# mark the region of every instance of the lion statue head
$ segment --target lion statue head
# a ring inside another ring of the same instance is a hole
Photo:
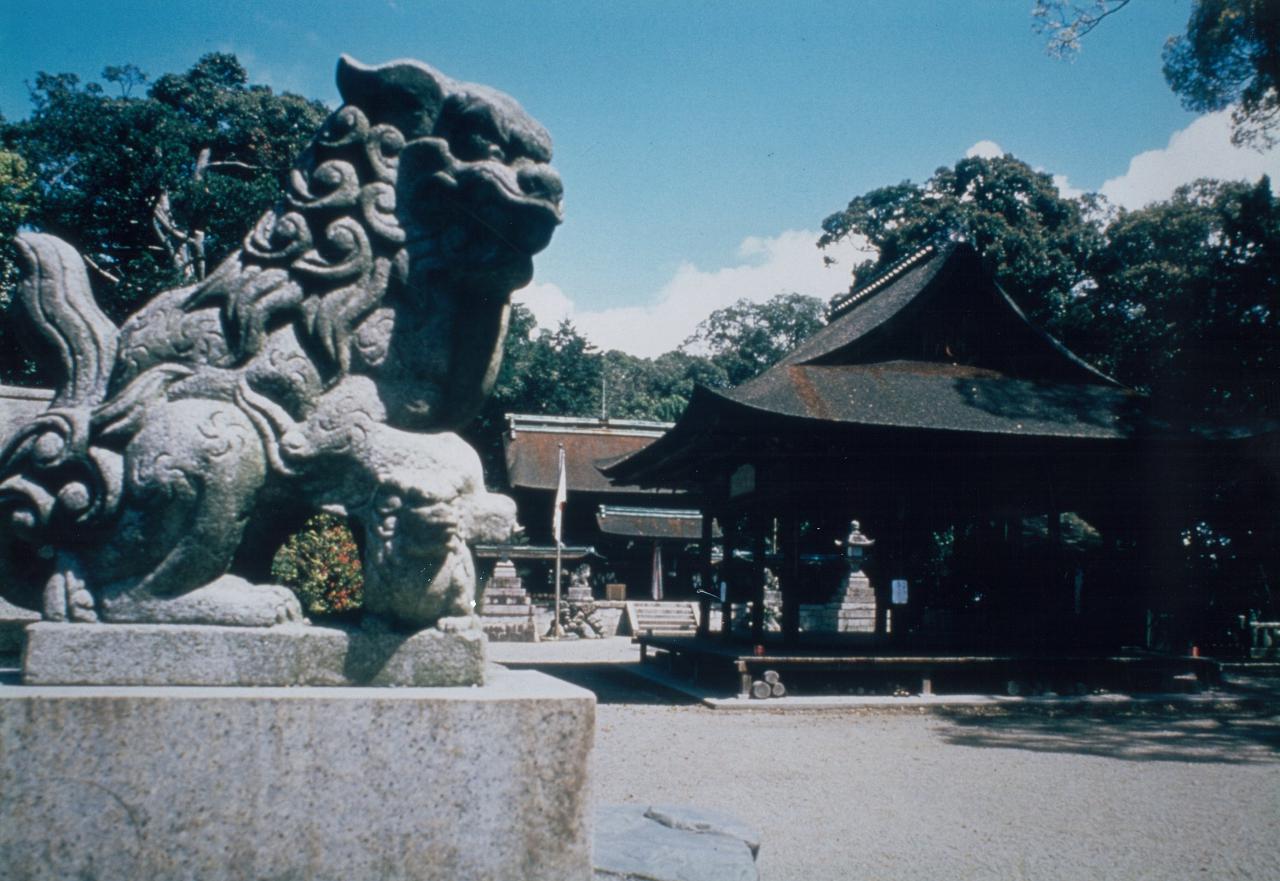
[[[344,104],[330,116],[291,170],[282,199],[257,221],[239,249],[202,283],[158,297],[122,327],[119,364],[111,385],[117,390],[158,362],[199,362],[231,368],[268,356],[274,364],[286,359],[273,348],[272,336],[286,327],[313,366],[320,387],[330,386],[352,373],[375,378],[392,424],[415,430],[453,429],[469,421],[491,389],[501,359],[511,292],[532,279],[532,256],[547,246],[561,217],[562,185],[550,163],[551,143],[547,132],[508,96],[489,87],[452,80],[424,63],[405,60],[369,67],[343,55],[336,76]],[[294,395],[305,402],[317,390]]]

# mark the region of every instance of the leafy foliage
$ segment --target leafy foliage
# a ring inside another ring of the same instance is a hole
[[[1164,71],[1167,81],[1189,110],[1216,111],[1233,105],[1233,142],[1265,148],[1275,145],[1280,119],[1280,5],[1271,0],[1196,0],[1184,35],[1170,39],[1164,50]]]
[[[639,358],[616,350],[604,354],[605,388],[607,392],[606,412],[613,418],[674,421],[680,417],[697,384],[713,387],[724,387],[730,384],[723,368],[712,359],[679,351],[665,353],[654,359]]]
[[[320,103],[248,83],[246,71],[232,54],[206,54],[186,73],[161,75],[143,97],[132,93],[148,82],[145,74],[132,65],[107,67],[102,79],[119,93],[112,96],[101,82],[81,83],[76,75],[39,73],[31,90],[33,112],[28,120],[4,126],[3,141],[22,157],[39,182],[37,195],[24,220],[34,228],[64,237],[83,253],[91,270],[99,304],[117,322],[160,289],[196,280],[237,246],[249,223],[274,201],[294,156],[301,151],[327,112]]]
[[[1089,329],[1097,359],[1129,383],[1149,391],[1183,411],[1280,416],[1275,390],[1280,387],[1280,208],[1265,177],[1256,184],[1201,181],[1179,188],[1171,200],[1119,215],[1106,229],[1106,240],[1090,265],[1096,287],[1086,300],[1091,316]]]
[[[16,278],[16,270],[13,237],[34,206],[36,194],[36,181],[30,166],[22,156],[15,152],[0,149],[0,312],[6,312],[10,305],[12,286]],[[34,383],[36,370],[34,362],[24,356],[9,322],[4,321],[0,323],[0,374],[13,382]]]
[[[1168,39],[1163,51],[1165,79],[1187,109],[1199,112],[1217,111],[1232,107],[1233,143],[1265,149],[1275,145],[1280,127],[1280,5],[1273,0],[1194,0],[1185,34]],[[1080,51],[1080,40],[1108,17],[1128,5],[1131,0],[1036,0],[1032,13],[1035,31],[1047,36],[1047,51],[1054,57],[1071,59]]]
[[[724,374],[724,385],[733,386],[749,380],[774,364],[825,323],[825,307],[820,299],[795,293],[777,295],[762,303],[754,303],[744,299],[714,312],[698,325],[694,333],[682,346],[683,353],[701,349],[709,353],[711,364]]]
[[[990,272],[1035,320],[1060,332],[1070,317],[1074,289],[1084,278],[1084,266],[1100,241],[1098,226],[1088,218],[1094,205],[1061,196],[1051,177],[1008,154],[998,158],[969,157],[961,160],[952,168],[940,167],[924,185],[906,181],[858,196],[843,210],[824,219],[820,248],[859,233],[879,250],[878,263],[857,267],[857,273],[873,272],[909,254],[937,236],[958,232],[967,236],[979,250]]]
[[[1080,40],[1110,16],[1124,8],[1132,0],[1091,0],[1087,3],[1079,3],[1068,0],[1037,0],[1032,12],[1035,31],[1047,37],[1047,50],[1050,55],[1062,59],[1073,59],[1081,49]]]
[[[359,550],[349,527],[345,521],[327,512],[311,517],[303,527],[286,541],[272,561],[271,574],[278,583],[288,586],[297,594],[306,614],[321,617],[351,613],[361,607],[363,579]]]

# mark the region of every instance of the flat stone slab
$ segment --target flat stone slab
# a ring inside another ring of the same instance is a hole
[[[486,642],[478,623],[457,629],[433,628],[409,635],[379,631],[290,624],[266,628],[199,625],[40,623],[27,626],[22,681],[28,685],[232,686],[389,686],[422,687],[478,685],[485,683]]]
[[[651,807],[643,805],[606,805],[596,809],[593,857],[596,880],[615,879],[619,881],[758,881],[759,874],[754,861],[759,847],[759,835],[734,818],[721,813],[686,807]]]
[[[170,688],[0,686],[0,877],[35,881],[93,878],[97,881],[242,881],[268,879],[319,881],[587,881],[591,876],[589,756],[593,738],[595,698],[590,692],[536,672],[495,669],[487,686],[472,688]]]

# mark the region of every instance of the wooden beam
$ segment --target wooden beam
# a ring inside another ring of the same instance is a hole
[[[765,542],[768,529],[768,519],[762,506],[757,506],[752,514],[751,521],[753,559],[752,572],[752,607],[751,630],[753,643],[757,645],[762,644],[764,629],[765,569]]]
[[[700,613],[698,627],[699,636],[707,636],[710,632],[711,594],[716,591],[715,578],[712,562],[713,513],[704,502],[701,530],[701,542],[699,550],[699,561],[703,593],[698,596]]]

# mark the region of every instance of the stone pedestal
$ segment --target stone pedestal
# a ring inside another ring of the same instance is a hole
[[[485,682],[486,644],[477,618],[451,619],[455,625],[427,629],[411,635],[375,630],[345,629],[294,624],[266,628],[199,625],[39,623],[27,627],[22,680],[27,685],[333,686],[358,685],[423,687],[477,685]]]
[[[30,610],[15,606],[0,598],[0,656],[20,654],[25,643],[24,631],[27,626],[40,620],[40,614]]]
[[[811,612],[813,629],[835,632],[874,633],[876,624],[876,595],[867,577],[860,572],[847,575],[831,601],[815,610],[816,614]]]
[[[539,640],[535,614],[531,599],[512,563],[504,560],[497,563],[483,594],[481,619],[485,635],[492,641],[510,641],[533,642]]]
[[[495,669],[487,686],[470,688],[0,687],[0,877],[38,881],[93,877],[97,881],[295,879],[314,881],[461,879],[585,881],[591,877],[588,764],[593,735],[594,695],[542,674]]]

